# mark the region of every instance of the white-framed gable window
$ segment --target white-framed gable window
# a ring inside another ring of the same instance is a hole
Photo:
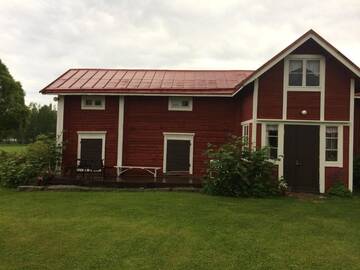
[[[81,109],[84,110],[105,110],[105,96],[82,96],[81,101]]]
[[[193,106],[193,102],[192,97],[169,97],[168,102],[168,110],[171,111],[192,111]]]
[[[323,87],[325,75],[325,58],[320,55],[289,55],[285,60],[285,84],[289,91],[294,90],[302,91],[305,90],[313,90],[320,91]]]

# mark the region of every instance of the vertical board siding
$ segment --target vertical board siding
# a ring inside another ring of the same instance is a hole
[[[262,75],[259,79],[258,100],[258,118],[263,119],[282,119],[283,89],[283,81],[284,65],[284,61],[281,61],[273,67]]]
[[[64,167],[69,166],[74,166],[77,156],[78,138],[77,131],[106,131],[105,160],[105,165],[109,167],[115,166],[117,161],[118,111],[118,97],[106,97],[105,106],[105,110],[81,110],[81,96],[65,96],[64,109],[64,136],[65,148],[63,156],[64,158]]]
[[[207,148],[208,142],[217,145],[225,142],[230,134],[234,133],[235,116],[235,103],[233,99],[229,98],[193,98],[193,111],[168,111],[168,97],[125,97],[124,143],[124,165],[133,166],[157,166],[162,167],[163,163],[163,132],[190,133],[195,133],[194,140],[194,144],[193,175],[200,176],[204,174],[206,157],[204,153]]]
[[[306,120],[320,120],[320,92],[290,92],[290,90],[287,94],[287,119]],[[306,110],[307,114],[302,116],[301,112],[302,110]]]

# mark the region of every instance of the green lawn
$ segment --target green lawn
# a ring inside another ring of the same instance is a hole
[[[8,152],[18,152],[23,151],[26,147],[26,145],[22,144],[0,144],[0,151],[2,150]]]
[[[19,192],[0,189],[0,269],[137,269],[360,269],[360,198],[347,199],[305,200],[290,198],[266,199],[240,199],[213,197],[195,193],[157,192]]]

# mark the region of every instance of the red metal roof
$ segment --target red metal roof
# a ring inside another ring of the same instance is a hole
[[[166,70],[104,69],[70,69],[49,85],[40,91],[45,94],[87,93],[128,94],[174,94],[219,95],[232,95],[235,91],[235,87],[251,75],[253,71],[245,70]]]

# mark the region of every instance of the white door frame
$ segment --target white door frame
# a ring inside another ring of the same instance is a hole
[[[78,140],[77,155],[77,159],[80,159],[81,153],[81,140],[84,139],[101,139],[102,141],[102,158],[104,161],[105,164],[105,154],[106,136],[106,131],[79,131],[77,132],[78,136]]]
[[[163,132],[164,137],[163,164],[163,173],[167,172],[166,166],[167,150],[167,141],[170,140],[181,140],[190,141],[189,158],[189,164],[190,162],[189,170],[189,174],[193,174],[193,161],[194,137],[195,133],[179,133],[167,132]]]

